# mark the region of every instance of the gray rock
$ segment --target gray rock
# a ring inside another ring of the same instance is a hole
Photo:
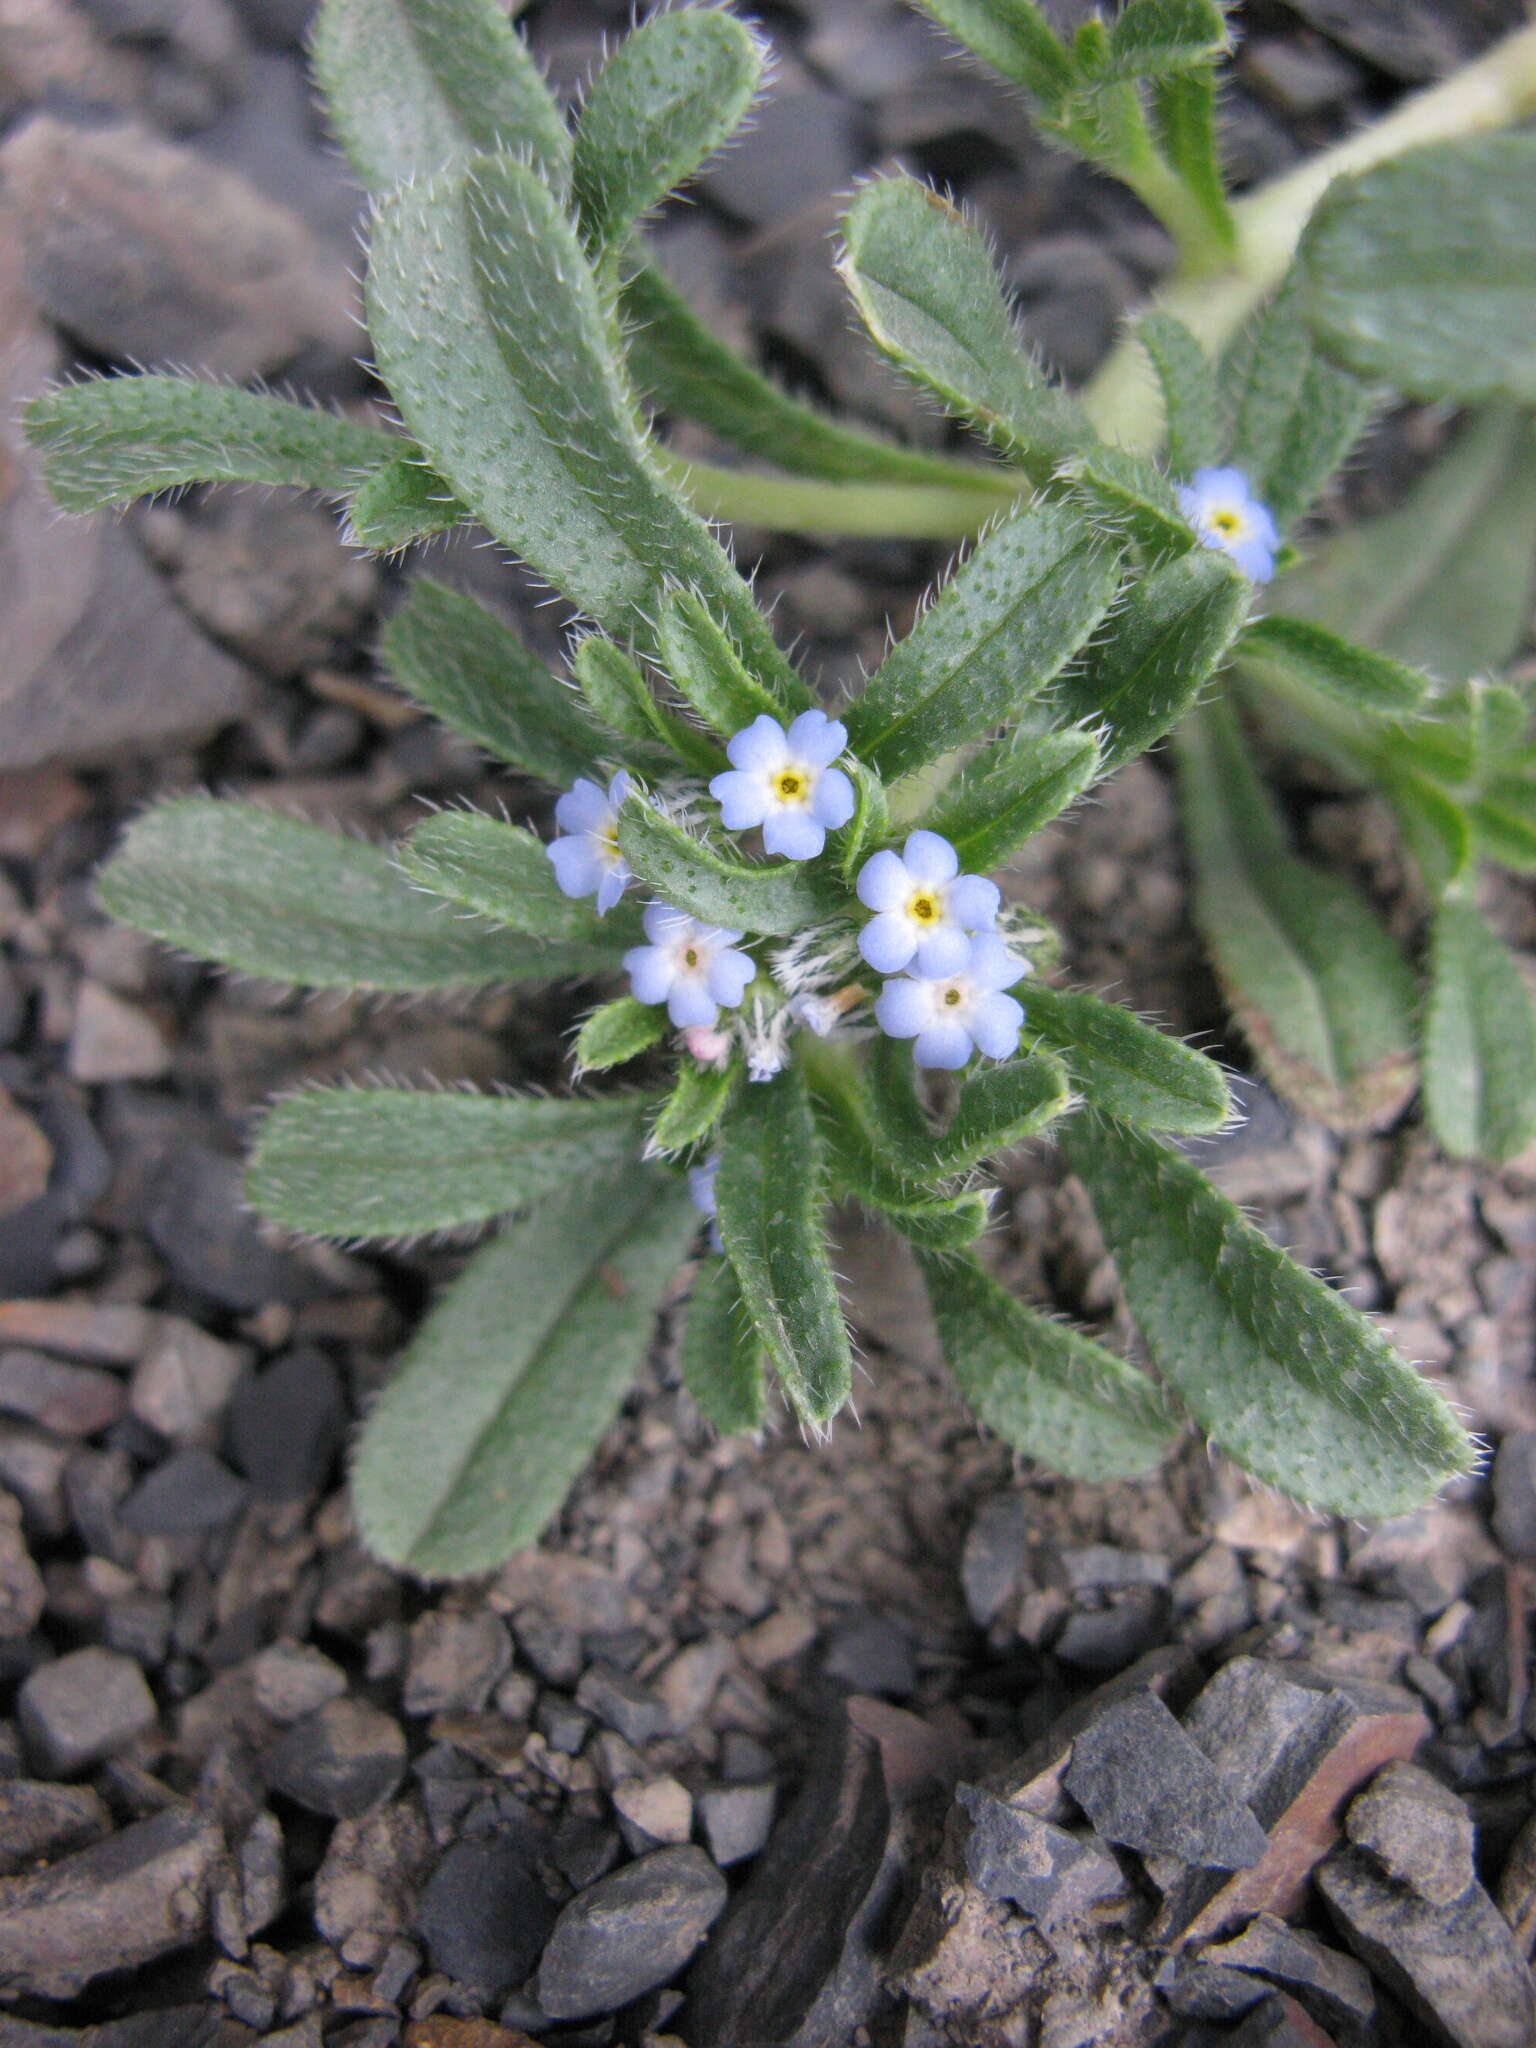
[[[284,1834],[280,1823],[270,1811],[258,1814],[238,1847],[236,1860],[243,1928],[246,1937],[258,1935],[281,1914],[287,1898]]]
[[[1071,1760],[1062,1778],[1063,1786],[1106,1840],[1147,1853],[1172,1856],[1195,1867],[1235,1870],[1251,1867],[1261,1859],[1268,1843],[1265,1831],[1227,1777],[1216,1768],[1155,1695],[1144,1690],[1106,1708],[1074,1740]]]
[[[26,1543],[20,1501],[0,1487],[0,1642],[26,1636],[38,1622],[47,1604],[47,1590]]]
[[[0,1874],[11,1874],[39,1860],[49,1860],[99,1841],[111,1833],[112,1819],[100,1795],[88,1787],[19,1779],[0,1781]]]
[[[122,1525],[136,1534],[183,1535],[223,1528],[239,1515],[249,1495],[250,1487],[210,1452],[196,1445],[178,1451],[148,1473],[122,1505],[119,1514]]]
[[[759,1853],[768,1840],[776,1804],[776,1787],[771,1783],[742,1782],[709,1788],[701,1794],[698,1803],[706,1843],[714,1863],[727,1869]]]
[[[1324,2024],[1364,2027],[1372,2021],[1376,2010],[1376,1999],[1369,1972],[1353,1958],[1327,1946],[1304,1929],[1292,1927],[1271,1914],[1258,1914],[1240,1936],[1203,1950],[1204,1959],[1222,1966],[1251,1972],[1293,1989]]]
[[[1167,1556],[1102,1544],[1064,1548],[1053,1554],[1054,1573],[1073,1594],[1091,1590],[1136,1587],[1167,1587],[1171,1574]]]
[[[207,1441],[228,1402],[248,1357],[242,1348],[221,1342],[184,1318],[160,1317],[133,1372],[127,1397],[133,1414],[171,1442],[183,1445]]]
[[[267,1369],[244,1380],[236,1389],[229,1408],[225,1444],[232,1462],[250,1479],[258,1496],[270,1500],[295,1499],[322,1488],[344,1440],[347,1423],[346,1402],[337,1370],[325,1353],[309,1346],[285,1353]]]
[[[535,1966],[556,1922],[556,1909],[537,1874],[538,1838],[532,1829],[505,1829],[495,1834],[470,1836],[451,1847],[437,1866],[422,1895],[417,1922],[434,1968],[490,2000],[523,1983]]]
[[[1536,2029],[1536,1988],[1508,1924],[1480,1884],[1449,1904],[1433,1905],[1378,1873],[1362,1850],[1351,1847],[1329,1857],[1314,1874],[1317,1888],[1348,1944],[1368,1967],[1423,2022],[1461,2048],[1528,2048]]]
[[[1388,1764],[1352,1802],[1344,1819],[1347,1836],[1368,1853],[1386,1873],[1433,1905],[1447,1905],[1464,1894],[1475,1881],[1475,1830],[1469,1811],[1456,1794],[1416,1764],[1397,1762]]]
[[[105,1973],[133,1969],[201,1939],[207,1929],[209,1888],[226,1861],[220,1829],[194,1811],[177,1805],[34,1874],[0,1879],[0,1988],[55,1999],[69,1999]]]
[[[249,1673],[256,1702],[269,1719],[288,1726],[346,1692],[348,1681],[342,1668],[313,1646],[286,1638],[270,1645],[250,1661]]]
[[[436,1609],[421,1616],[411,1629],[402,1700],[405,1713],[416,1716],[460,1712],[477,1712],[485,1706],[495,1686],[510,1666],[512,1651],[506,1628],[498,1616],[483,1608],[465,1614]]]
[[[1124,1889],[1124,1878],[1114,1858],[1100,1845],[1008,1804],[978,1785],[958,1785],[955,1799],[968,1818],[962,1850],[967,1877],[990,1899],[1014,1904],[1046,1925],[1065,1916],[1080,1917],[1093,1900]]]
[[[67,1067],[72,1078],[87,1085],[162,1078],[170,1069],[173,1050],[160,1024],[149,1013],[98,982],[86,978],[77,990],[74,1020],[67,1052]]]
[[[606,1662],[597,1662],[583,1673],[576,1691],[577,1702],[632,1744],[642,1744],[670,1733],[671,1717],[665,1702],[625,1672]]]
[[[917,1687],[917,1673],[911,1634],[886,1616],[867,1614],[839,1625],[831,1632],[821,1663],[826,1677],[854,1691],[894,1699],[909,1699]]]
[[[398,1786],[406,1768],[407,1748],[404,1733],[392,1719],[364,1701],[349,1696],[334,1699],[293,1724],[271,1753],[266,1766],[269,1784],[310,1810],[337,1819],[356,1819],[383,1803]]]
[[[55,1776],[68,1777],[120,1752],[157,1723],[157,1706],[139,1666],[129,1658],[91,1645],[40,1667],[25,1680],[17,1696],[17,1715],[28,1748],[42,1769]]]
[[[577,2020],[613,2011],[667,1982],[687,1964],[726,1903],[727,1885],[704,1851],[691,1845],[660,1849],[617,1870],[571,1900],[560,1913],[540,1964],[537,1993],[540,2005],[554,2020]]]
[[[711,200],[741,220],[760,227],[846,186],[860,165],[862,151],[858,117],[845,98],[812,85],[801,90],[777,93],[759,104],[752,124],[712,166],[703,187]]]
[[[993,1495],[976,1513],[967,1532],[962,1555],[961,1580],[968,1610],[978,1626],[987,1627],[1016,1589],[1027,1564],[1033,1525],[1029,1505],[1019,1493]]]
[[[1152,1587],[1131,1587],[1112,1596],[1103,1607],[1081,1608],[1070,1614],[1050,1647],[1059,1659],[1087,1670],[1110,1673],[1123,1670],[1165,1638],[1166,1596]]]
[[[1181,2017],[1195,2019],[1230,2020],[1238,2018],[1269,1995],[1264,1984],[1241,1971],[1209,1962],[1203,1958],[1173,1957],[1159,1971],[1154,1981],[1173,2011]]]
[[[121,1379],[96,1367],[67,1364],[30,1349],[13,1348],[0,1352],[0,1408],[66,1437],[83,1437],[95,1434],[118,1420],[124,1411],[125,1397]]]
[[[1493,1467],[1494,1505],[1492,1515],[1492,1529],[1502,1548],[1511,1556],[1523,1559],[1536,1558],[1536,1429],[1511,1432],[1501,1441]]]
[[[274,1301],[293,1303],[311,1299],[320,1289],[298,1255],[269,1246],[258,1223],[244,1205],[242,1162],[193,1142],[176,1145],[157,1179],[144,1223],[151,1241],[182,1285],[225,1307],[251,1313]],[[299,1456],[301,1440],[295,1438],[283,1446],[289,1456]]]

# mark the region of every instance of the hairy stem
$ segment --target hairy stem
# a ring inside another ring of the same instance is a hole
[[[1033,486],[1021,472],[975,466],[974,481],[955,485],[903,484],[830,481],[685,461],[657,450],[660,468],[704,517],[800,533],[910,539],[960,539],[977,532]]]

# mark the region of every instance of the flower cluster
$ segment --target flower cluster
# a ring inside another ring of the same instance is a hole
[[[873,914],[853,939],[817,930],[779,951],[764,978],[751,954],[739,948],[742,931],[708,924],[662,901],[644,910],[645,944],[626,951],[624,963],[635,999],[665,1008],[693,1056],[710,1065],[723,1063],[730,1041],[720,1026],[721,1010],[743,1010],[737,1027],[752,1080],[767,1080],[784,1065],[789,1027],[796,1021],[822,1036],[868,1003],[869,989],[848,974],[862,961],[886,980],[872,1010],[875,1022],[888,1036],[913,1039],[917,1065],[958,1069],[976,1052],[1003,1060],[1016,1050],[1025,1013],[1007,992],[1026,970],[996,935],[1000,890],[984,876],[962,874],[955,846],[933,831],[909,833],[902,851],[883,848],[863,863],[856,880],[857,899]],[[836,763],[847,746],[846,728],[815,709],[784,725],[764,713],[734,735],[726,747],[731,766],[708,785],[729,831],[761,827],[766,851],[796,861],[814,859],[855,810],[854,784]],[[555,806],[562,833],[547,848],[560,889],[569,896],[595,895],[600,914],[615,905],[631,877],[618,846],[618,812],[631,791],[630,778],[620,771],[606,790],[581,780]]]

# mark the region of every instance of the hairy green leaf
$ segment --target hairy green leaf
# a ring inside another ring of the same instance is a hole
[[[1501,395],[1536,402],[1536,212],[1529,199],[1536,182],[1536,134],[1520,133],[1463,137],[1407,152],[1358,176],[1334,181],[1312,214],[1297,253],[1307,316],[1324,349],[1361,375],[1382,380],[1412,397],[1473,402]]]
[[[742,1302],[736,1276],[724,1258],[712,1257],[702,1260],[691,1292],[680,1350],[682,1381],[704,1420],[724,1434],[755,1434],[762,1429],[767,1414],[766,1358],[755,1328]]]
[[[433,537],[469,517],[442,479],[422,460],[395,459],[374,471],[353,493],[348,505],[346,538],[355,545],[376,553],[395,553],[419,541]]]
[[[794,1062],[769,1081],[739,1089],[721,1127],[721,1163],[716,1183],[719,1231],[746,1305],[793,1412],[804,1427],[823,1430],[850,1397],[853,1362],[829,1260],[822,1219],[818,1143],[804,1071]]]
[[[54,499],[66,511],[84,513],[195,482],[249,482],[306,487],[336,498],[345,496],[399,453],[399,438],[340,418],[331,413],[258,393],[167,375],[134,375],[99,379],[54,389],[30,401],[24,416],[27,439],[41,454],[44,478]]]
[[[973,1256],[919,1255],[945,1358],[962,1393],[982,1423],[1016,1451],[1072,1478],[1093,1482],[1135,1477],[1150,1471],[1171,1449],[1179,1427],[1170,1403],[1149,1377],[1076,1331],[1027,1307],[994,1280]]]
[[[636,1166],[620,1180],[595,1186],[578,1182],[512,1225],[473,1258],[420,1327],[395,1376],[366,1416],[351,1469],[352,1495],[363,1541],[386,1562],[425,1577],[454,1577],[490,1571],[514,1551],[536,1541],[613,1418],[653,1339],[654,1319],[698,1222],[679,1186],[668,1177]]]
[[[1232,1111],[1230,1093],[1221,1068],[1205,1055],[1147,1023],[1122,1006],[1083,992],[1064,991],[1034,982],[1028,991],[1026,1028],[1060,1056],[1090,1107],[1149,1129],[1186,1134],[1212,1133],[1224,1127]]]
[[[881,1038],[873,1050],[868,1101],[872,1139],[897,1169],[921,1184],[963,1173],[1039,1134],[1072,1106],[1072,1085],[1066,1066],[1049,1052],[1023,1055],[1002,1063],[985,1065],[964,1079],[947,1126],[933,1128],[917,1098],[911,1049],[908,1043]]]
[[[1076,665],[1064,674],[1054,695],[1061,726],[1103,722],[1101,773],[1123,764],[1167,734],[1190,709],[1231,646],[1246,617],[1252,595],[1250,586],[1220,552],[1202,548],[1163,565],[1138,579]]]
[[[740,1079],[739,1065],[733,1060],[720,1067],[703,1065],[685,1057],[680,1063],[672,1093],[661,1107],[647,1141],[647,1156],[669,1156],[688,1151],[709,1137],[721,1118]]]
[[[909,1241],[934,1250],[954,1250],[969,1244],[985,1229],[990,1217],[989,1190],[972,1189],[956,1194],[934,1192],[935,1169],[930,1158],[922,1157],[912,1173],[884,1140],[875,1094],[853,1067],[828,1051],[812,1063],[812,1081],[817,1124],[824,1142],[832,1193],[840,1200],[852,1200],[882,1218]]]
[[[658,621],[657,642],[659,658],[679,692],[713,731],[729,738],[761,714],[781,717],[781,705],[749,674],[730,639],[698,598],[687,592],[669,592],[662,604]]]
[[[848,908],[848,899],[832,878],[807,863],[751,864],[721,857],[645,802],[636,799],[624,804],[619,817],[619,846],[631,869],[665,901],[708,923],[758,934],[791,935],[805,925]]]
[[[694,6],[652,16],[618,43],[587,94],[575,135],[573,189],[588,247],[596,253],[621,245],[638,219],[691,177],[740,125],[757,90],[764,66],[765,46],[745,23],[719,8]]]
[[[994,69],[1021,86],[1047,109],[1054,108],[1077,84],[1076,70],[1069,54],[1056,35],[1042,9],[1031,0],[917,0],[923,11]]]
[[[473,598],[428,578],[419,576],[380,634],[380,655],[386,671],[405,693],[494,756],[561,788],[592,771],[602,749],[599,737],[584,718],[574,697],[528,649],[518,634]]]
[[[570,140],[564,121],[531,55],[496,0],[323,0],[313,31],[311,57],[333,127],[358,178],[375,198],[385,198],[398,186],[466,165],[477,153],[517,149],[558,192],[569,177]]]
[[[844,754],[840,764],[854,786],[855,810],[845,830],[839,867],[844,882],[851,888],[855,887],[858,873],[868,855],[891,835],[890,805],[883,782],[876,770],[852,754]]]
[[[302,985],[405,993],[541,979],[598,971],[612,962],[612,949],[599,942],[546,945],[473,926],[411,885],[384,850],[246,803],[190,797],[163,802],[133,823],[99,877],[100,900],[111,915],[171,945],[235,971]]]
[[[246,1197],[263,1215],[293,1231],[346,1239],[400,1239],[471,1227],[607,1174],[636,1171],[647,1099],[631,1094],[571,1099],[347,1086],[308,1089],[277,1101],[262,1118],[247,1172]]]
[[[1086,1115],[1074,1121],[1065,1139],[1068,1162],[1084,1182],[1152,1362],[1216,1445],[1259,1478],[1309,1504],[1338,1514],[1374,1517],[1411,1513],[1474,1461],[1471,1446],[1445,1400],[1394,1352],[1381,1332],[1325,1283],[1302,1269],[1237,1211],[1194,1167],[1152,1136]]]
[[[1098,447],[1064,461],[1058,473],[1075,498],[1094,517],[1121,538],[1134,542],[1154,557],[1181,555],[1197,545],[1197,536],[1185,516],[1172,486],[1154,462],[1118,448]]]
[[[979,230],[938,194],[908,176],[879,179],[860,190],[844,221],[845,252],[839,267],[874,343],[904,372],[938,397],[948,410],[979,427],[998,446],[1043,481],[1063,459],[1094,444],[1094,432],[1074,400],[1047,381],[1022,348],[990,252]]]
[[[1109,25],[1110,70],[1105,75],[1130,79],[1149,78],[1206,65],[1231,49],[1231,38],[1222,9],[1214,0],[1128,0]]]
[[[1441,902],[1435,917],[1430,958],[1431,988],[1425,1025],[1423,1055],[1425,1109],[1432,1129],[1444,1148],[1454,1156],[1506,1162],[1536,1139],[1536,1006],[1515,961],[1470,900],[1454,894]]]
[[[924,822],[954,845],[963,871],[985,873],[1001,864],[1034,833],[1070,806],[1099,776],[1101,760],[1099,741],[1090,731],[1070,730],[998,741],[978,754],[944,791],[933,814]]]
[[[1246,625],[1235,652],[1245,661],[1257,656],[1260,663],[1269,663],[1372,719],[1408,716],[1419,707],[1432,686],[1425,672],[1362,646],[1308,620],[1271,613]]]
[[[1152,364],[1161,392],[1165,417],[1167,467],[1174,476],[1189,477],[1196,469],[1218,463],[1224,451],[1225,425],[1214,367],[1197,339],[1184,323],[1164,312],[1153,311],[1137,319],[1133,331]]]
[[[510,929],[542,938],[607,946],[614,954],[623,943],[634,942],[633,920],[616,911],[606,920],[599,918],[589,899],[570,899],[560,891],[545,843],[530,831],[473,811],[444,811],[426,818],[396,850],[397,864],[420,887]]]
[[[1412,1091],[1415,993],[1412,973],[1391,936],[1356,890],[1340,878],[1295,857],[1228,709],[1212,705],[1182,727],[1176,745],[1181,802],[1195,879],[1195,913],[1229,1002],[1261,1065],[1280,1091],[1339,1128],[1372,1127],[1394,1116]]]
[[[906,638],[898,643],[845,714],[851,748],[888,779],[909,772],[1006,719],[1057,675],[1109,609],[1118,583],[1118,559],[1083,520],[1063,506],[1025,511],[991,531],[965,560]]]
[[[582,1024],[574,1043],[574,1063],[578,1074],[606,1070],[632,1060],[662,1037],[668,1027],[665,1012],[656,1006],[642,1004],[632,996],[619,997],[590,1012]]]
[[[1236,231],[1222,173],[1217,122],[1216,84],[1211,68],[1204,66],[1160,75],[1152,82],[1148,100],[1152,132],[1159,152],[1176,179],[1180,194],[1174,206],[1160,209],[1170,225],[1181,232],[1180,239],[1208,268],[1212,254],[1227,255],[1236,248]],[[1185,214],[1192,209],[1193,219],[1186,225]]]
[[[429,459],[486,527],[620,642],[647,644],[657,603],[667,586],[693,587],[728,628],[753,674],[788,708],[806,708],[810,695],[776,647],[748,589],[701,519],[685,509],[657,474],[611,349],[602,297],[573,227],[557,201],[531,170],[507,157],[481,157],[466,175],[441,175],[403,190],[377,216],[368,279],[369,326],[382,375]]]
[[[612,750],[627,764],[645,774],[661,777],[675,770],[678,756],[693,761],[689,748],[706,744],[706,737],[658,704],[638,663],[627,652],[598,634],[582,638],[571,661],[577,686],[594,722],[619,743]]]

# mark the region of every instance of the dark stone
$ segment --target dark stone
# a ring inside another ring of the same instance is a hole
[[[613,1868],[623,1849],[618,1831],[592,1816],[572,1813],[560,1823],[551,1845],[551,1861],[575,1890],[584,1890]]]
[[[1145,1690],[1107,1708],[1077,1736],[1061,1783],[1105,1839],[1143,1852],[1171,1856],[1197,1867],[1231,1870],[1251,1867],[1261,1859],[1267,1846],[1266,1833],[1229,1778],[1217,1769],[1156,1696]]]
[[[194,1446],[173,1453],[166,1461],[151,1470],[120,1507],[119,1518],[123,1526],[137,1534],[193,1534],[223,1527],[238,1516],[249,1494],[249,1487],[207,1450]]]
[[[436,1608],[421,1616],[412,1627],[401,1700],[405,1713],[415,1716],[478,1711],[485,1706],[497,1682],[510,1667],[512,1652],[505,1624],[489,1609],[479,1608],[463,1614]]]
[[[1154,1982],[1173,2011],[1185,2019],[1235,2020],[1269,1995],[1264,1985],[1243,1972],[1199,1959],[1173,1958],[1159,1970]]]
[[[1446,1905],[1464,1894],[1475,1881],[1475,1830],[1470,1813],[1457,1795],[1416,1765],[1402,1762],[1387,1765],[1349,1806],[1344,1827],[1351,1841],[1368,1853],[1387,1875],[1406,1885],[1430,1904]]]
[[[718,1865],[726,1869],[759,1853],[769,1838],[776,1802],[776,1790],[773,1784],[743,1782],[709,1788],[700,1795],[698,1808],[710,1854]]]
[[[613,1665],[601,1662],[591,1665],[581,1678],[576,1693],[577,1702],[635,1746],[659,1738],[671,1732],[670,1710],[656,1694]]]
[[[895,1699],[909,1698],[917,1688],[917,1673],[911,1634],[887,1617],[869,1613],[842,1624],[832,1630],[821,1662],[824,1675],[850,1690]]]
[[[591,1716],[559,1693],[547,1692],[539,1698],[535,1718],[536,1725],[552,1748],[564,1755],[575,1756],[581,1751],[593,1726]]]
[[[88,1787],[19,1779],[0,1781],[0,1874],[11,1874],[41,1860],[47,1860],[86,1847],[110,1834],[113,1820],[99,1794]]]
[[[1355,1959],[1330,1948],[1304,1929],[1289,1926],[1273,1915],[1260,1913],[1238,1937],[1205,1950],[1203,1959],[1229,1968],[1251,1972],[1293,1989],[1324,2024],[1364,2027],[1370,2023],[1376,2011],[1376,1999],[1369,1974]]]
[[[295,1499],[317,1492],[324,1486],[345,1438],[348,1411],[339,1375],[327,1354],[310,1346],[287,1351],[264,1371],[249,1376],[238,1385],[229,1406],[224,1444],[231,1461],[249,1478],[258,1497],[268,1500]]]
[[[243,1168],[239,1159],[193,1144],[174,1152],[168,1160],[146,1218],[147,1234],[179,1282],[202,1297],[237,1311],[252,1312],[273,1301],[298,1303],[312,1298],[321,1290],[298,1255],[271,1247],[243,1203]]]
[[[845,99],[818,86],[774,95],[757,105],[752,123],[713,164],[701,189],[719,206],[749,224],[760,226],[820,200],[826,193],[844,188],[858,169],[862,156],[858,116]]]
[[[531,1973],[555,1924],[556,1911],[537,1873],[538,1837],[531,1831],[506,1829],[493,1835],[469,1837],[455,1844],[440,1861],[422,1895],[417,1922],[434,1968],[486,1998],[496,1998],[522,1983]]]
[[[1052,1644],[1053,1653],[1064,1662],[1092,1671],[1109,1672],[1121,1671],[1162,1640],[1166,1632],[1166,1596],[1151,1587],[1133,1587],[1113,1596],[1103,1608],[1079,1609],[1069,1616]]]
[[[1511,1556],[1523,1559],[1536,1558],[1536,1430],[1513,1431],[1501,1441],[1494,1463],[1492,1529],[1502,1548]]]
[[[552,1686],[573,1687],[582,1673],[584,1658],[582,1638],[577,1630],[559,1625],[540,1609],[520,1609],[513,1619],[513,1631],[518,1650],[539,1676]]]
[[[1017,1587],[1027,1562],[1033,1524],[1028,1502],[1018,1493],[1003,1493],[986,1500],[975,1515],[966,1536],[961,1562],[961,1578],[968,1611],[979,1627],[988,1627]]]
[[[157,1707],[139,1666],[129,1658],[92,1645],[40,1666],[23,1683],[16,1698],[18,1719],[30,1753],[48,1774],[67,1778],[121,1751],[157,1722]]]
[[[362,1700],[350,1696],[332,1700],[292,1725],[266,1760],[268,1784],[310,1810],[337,1819],[355,1819],[381,1804],[397,1788],[406,1768],[407,1748],[404,1733],[394,1721]]]
[[[1102,1544],[1065,1548],[1054,1553],[1053,1561],[1055,1574],[1072,1594],[1103,1589],[1115,1590],[1131,1587],[1166,1587],[1170,1580],[1170,1565],[1167,1556]]]
[[[1028,1812],[1010,1806],[981,1787],[961,1783],[955,1797],[969,1820],[962,1850],[967,1877],[989,1898],[1014,1904],[1044,1924],[1068,1914],[1078,1918],[1093,1899],[1124,1888],[1119,1865],[1099,1844],[1080,1838]]]
[[[1363,1851],[1349,1847],[1328,1858],[1315,1873],[1316,1886],[1346,1941],[1374,1975],[1428,2025],[1462,2048],[1528,2048],[1536,2029],[1536,1995],[1529,1970],[1506,1921],[1480,1884],[1449,1904],[1434,1905],[1379,1874]]]
[[[55,1249],[63,1233],[87,1214],[110,1184],[113,1163],[73,1090],[60,1083],[29,1104],[30,1113],[54,1154],[45,1193],[0,1220],[0,1297],[45,1295],[53,1286],[57,1271]],[[28,746],[24,734],[31,730],[30,695],[6,703],[0,690],[0,752],[9,764],[19,764]]]
[[[553,2020],[577,2020],[616,2010],[669,1981],[686,1965],[727,1902],[726,1881],[701,1849],[690,1845],[662,1848],[619,1869],[575,1897],[561,1910],[540,1964],[537,1993],[540,2005]]]

